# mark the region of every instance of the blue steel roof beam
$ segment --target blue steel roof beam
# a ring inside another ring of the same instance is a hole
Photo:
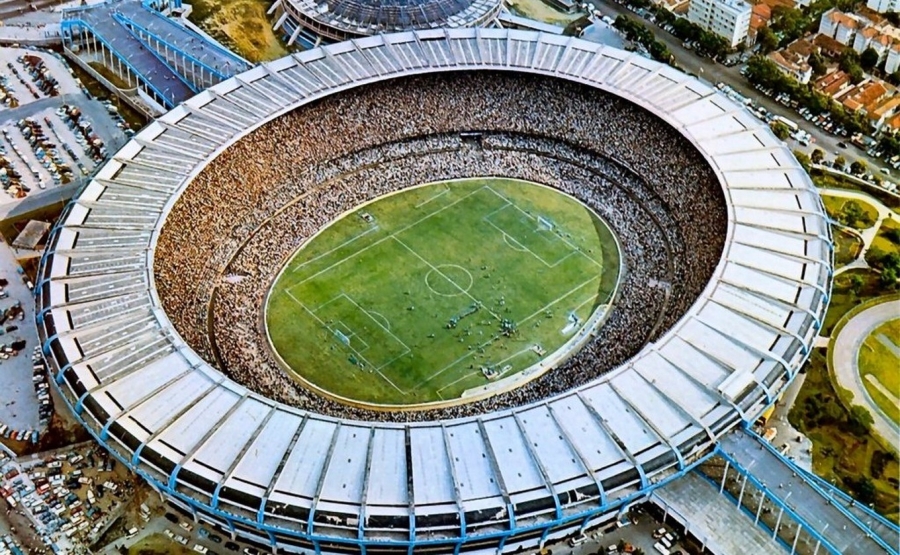
[[[153,163],[137,159],[130,159],[115,157],[112,160],[123,165],[133,165],[133,166],[171,174],[179,178],[184,178],[185,174],[177,169],[170,166]]]
[[[729,377],[738,372],[738,370],[729,364],[720,359],[715,357],[714,354],[698,347],[685,337],[681,337],[681,340],[688,344],[702,356],[712,361],[729,372]],[[761,389],[769,404],[773,399],[772,393],[767,386],[758,379],[755,375],[751,373],[754,383],[756,383],[758,388]]]
[[[813,309],[803,306],[791,305],[777,298],[768,295],[766,292],[748,288],[744,285],[737,284],[723,278],[719,281],[756,297],[760,299],[778,306],[778,307],[786,310],[803,312],[811,316],[818,325],[821,326],[821,320]]]
[[[101,430],[101,439],[105,439],[108,434],[108,429],[113,423],[141,405],[145,402],[183,378],[194,370],[194,368],[189,368],[181,373],[174,376],[162,384],[158,386],[128,406],[119,411],[116,415],[111,416]],[[100,388],[104,388],[107,384],[102,384],[85,393],[82,399],[78,399],[81,404],[84,397],[89,395],[94,396]]]
[[[680,471],[685,468],[685,462],[682,454],[678,446],[674,444],[672,438],[663,432],[636,403],[632,402],[615,384],[611,379],[608,383],[609,387],[613,390],[624,403],[631,408],[635,415],[641,419],[654,433],[659,438],[669,447],[675,456],[678,462]]]
[[[187,104],[182,105],[190,115],[194,115],[198,121],[205,119],[212,120],[213,122],[222,126],[224,130],[230,131],[232,135],[238,133],[242,127],[239,123],[237,125],[234,121],[230,121],[209,111],[206,111],[201,108],[194,108]],[[208,125],[208,123],[204,122],[203,123]]]
[[[314,522],[316,509],[321,496],[332,457],[336,448],[336,441],[344,421],[337,421],[334,427],[333,433],[321,472],[318,479],[313,499],[310,507],[309,516],[307,524],[307,535],[313,535]]]
[[[222,141],[221,136],[217,137],[205,130],[189,129],[178,125],[187,118],[187,113],[185,116],[173,124],[166,123],[159,120],[157,121],[166,126],[178,130],[182,132],[191,134],[212,142],[217,145],[223,142]]]
[[[706,322],[698,316],[694,314],[691,318],[711,330],[714,331],[727,340],[740,347],[755,354],[761,358],[768,360],[782,366],[787,374],[791,376],[790,366],[781,356],[774,354],[770,351],[761,349],[744,341],[739,340],[731,334],[726,334],[712,325]],[[762,383],[767,390],[769,388]]]
[[[538,456],[534,448],[536,444],[532,438],[530,438],[521,420],[521,416],[517,411],[513,411],[512,415],[517,426],[524,440],[524,443],[529,454],[545,482],[547,488],[553,496],[557,520],[562,519],[562,510],[558,492],[547,470]]]
[[[714,441],[716,437],[709,427],[696,417],[678,402],[665,392],[656,384],[656,380],[649,380],[644,374],[639,371],[634,372],[638,376],[661,396],[669,400],[672,407],[696,425],[704,430],[709,438]]]
[[[278,411],[278,407],[273,405],[269,411],[236,456],[231,462],[217,484],[212,497],[211,504],[213,510],[217,508],[221,490],[225,483],[232,475],[234,471],[243,459],[248,450],[271,419]]]
[[[175,107],[175,102],[169,98],[161,91],[152,84],[149,80],[144,77],[142,73],[125,58],[118,53],[118,50],[105,39],[86,21],[79,20],[80,24],[90,31],[93,36],[100,42],[123,64],[132,71],[144,85],[158,96],[163,99],[164,103],[170,109]]]
[[[582,392],[579,391],[574,394],[582,403],[598,424],[618,448],[623,457],[631,463],[639,475],[642,488],[646,488],[650,484],[642,467],[628,450],[622,441],[612,430],[605,419],[588,400],[584,398]]]
[[[510,529],[516,528],[515,514],[508,490],[492,445],[489,440],[482,418],[477,418],[476,420],[481,438],[486,449],[491,468],[501,492],[501,494],[504,499],[507,509],[510,527]]]
[[[294,432],[286,450],[282,455],[279,464],[270,480],[265,492],[261,500],[260,506],[257,513],[257,523],[264,524],[264,514],[267,507],[268,498],[274,490],[286,463],[308,420],[308,414],[304,414],[301,421]]]
[[[714,296],[709,298],[709,301],[742,316],[756,324],[782,336],[790,336],[799,342],[804,353],[808,352],[810,347],[800,335],[780,325],[774,325],[757,318],[745,310],[718,300]]]
[[[366,507],[369,485],[369,477],[371,469],[371,465],[374,442],[374,428],[370,426],[369,430],[366,457],[362,487],[362,491],[360,497],[360,512],[358,526],[358,539],[363,540],[365,533],[366,522],[367,516]]]
[[[449,435],[445,422],[441,420],[440,424],[444,445],[444,453],[447,458],[451,472],[451,477],[453,485],[453,489],[455,500],[459,514],[461,531],[461,536],[465,536],[465,512],[462,497],[459,486],[458,474],[453,455],[450,448]]]
[[[164,64],[189,87],[196,92],[202,90],[185,79],[176,68],[172,67],[171,62],[160,55],[158,51],[154,48],[149,48],[150,44],[144,38],[134,31],[134,29],[146,34],[148,38],[153,38],[157,43],[162,44],[172,49],[175,54],[179,54],[186,60],[188,60],[198,65],[217,77],[221,80],[228,79],[232,74],[223,73],[216,69],[210,67],[206,64],[193,56],[189,54],[182,49],[159,36],[133,20],[121,14],[114,14],[113,17],[118,21],[138,40],[146,45],[154,57]]]
[[[150,151],[157,150],[173,154],[176,154],[190,158],[194,160],[201,161],[206,159],[208,155],[196,153],[192,153],[183,149],[178,149],[170,145],[164,145],[157,141],[150,142],[143,139],[138,136],[132,139],[134,141],[145,149]],[[107,183],[111,183],[108,180]]]
[[[665,360],[681,374],[695,384],[701,389],[710,393],[722,404],[730,407],[738,413],[742,419],[746,419],[746,415],[739,405],[729,400],[716,388],[702,382],[695,376],[682,367],[670,360],[664,353],[664,349],[660,349],[656,353]]]
[[[177,486],[177,475],[183,467],[206,443],[219,429],[217,426],[210,426],[197,443],[188,450],[177,464],[172,472],[170,473],[168,485],[170,489],[175,490]],[[249,390],[231,406],[219,420],[220,424],[224,424],[245,401],[250,395]],[[209,492],[210,497],[214,492]]]
[[[212,153],[221,144],[221,138],[212,136],[204,133],[182,128],[177,125],[178,122],[173,123],[169,123],[159,118],[155,123],[161,125],[167,129],[187,134],[193,138],[201,139],[204,141],[208,141],[209,145],[200,144],[201,149],[205,147],[208,153]],[[176,142],[186,142],[181,138],[172,136],[169,140]],[[192,147],[195,145],[188,145]]]
[[[227,104],[235,108],[238,113],[255,119],[259,117],[253,110],[239,103],[239,100],[226,95],[219,95],[214,89],[210,89],[206,92],[211,95],[213,99],[218,99]],[[274,110],[269,110],[268,113],[274,112]],[[263,110],[259,110],[260,114],[264,112]],[[224,107],[223,110],[228,111]]]
[[[159,54],[159,53],[151,44],[149,40],[150,37],[169,46],[169,45],[153,34],[136,24],[126,17],[120,14],[114,14],[113,17],[117,21],[138,41],[143,45],[149,53],[167,68],[169,69],[173,76],[179,80],[195,94],[199,93],[203,89],[186,79],[172,64],[169,60]],[[140,33],[145,32],[149,35],[147,39]],[[137,27],[138,33],[132,27],[132,26]]]
[[[292,83],[280,75],[280,73],[272,70],[269,64],[262,64],[263,69],[269,77],[279,85],[295,95],[295,101],[305,96],[306,95]],[[236,78],[240,81],[239,77]]]
[[[546,406],[549,413],[556,426],[560,431],[561,436],[577,456],[581,465],[585,471],[591,478],[598,488],[600,501],[600,506],[606,505],[606,498],[605,489],[582,451],[572,439],[569,433],[562,425],[559,418],[556,413],[556,409],[548,403]]]
[[[165,432],[167,428],[175,422],[191,409],[195,404],[203,399],[217,389],[226,379],[224,375],[215,381],[210,380],[209,385],[200,395],[195,398],[193,402],[187,404],[174,414],[144,440],[140,444],[134,452],[132,456],[132,466],[138,466],[140,462],[140,454],[143,448]]]

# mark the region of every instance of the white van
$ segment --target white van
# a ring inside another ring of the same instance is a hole
[[[587,542],[589,538],[582,534],[578,534],[580,535],[574,537],[569,540],[569,546],[575,547],[583,544]]]

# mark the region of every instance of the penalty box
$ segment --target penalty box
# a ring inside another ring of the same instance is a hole
[[[551,227],[552,223],[539,221],[539,219],[528,214],[514,204],[510,203],[486,216],[484,220],[498,231],[516,243],[522,250],[527,251],[548,267],[554,267],[578,251],[574,247],[559,237]]]
[[[322,305],[313,312],[333,335],[333,340],[344,345],[351,352],[367,364],[369,370],[379,370],[411,351],[407,345],[389,330],[390,323],[380,314],[367,311],[346,294],[341,294]]]

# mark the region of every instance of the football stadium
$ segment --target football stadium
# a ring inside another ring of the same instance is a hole
[[[329,45],[256,66],[195,96],[143,129],[107,164],[62,214],[39,268],[37,327],[60,392],[94,438],[174,505],[208,523],[279,552],[370,553],[508,552],[541,546],[610,520],[703,461],[723,435],[756,419],[798,373],[817,334],[831,293],[832,243],[824,208],[809,178],[784,144],[762,122],[706,84],[639,55],[572,38],[523,31],[464,29],[408,31]]]

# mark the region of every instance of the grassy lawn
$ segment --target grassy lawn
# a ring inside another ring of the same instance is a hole
[[[811,439],[813,444],[813,469],[816,474],[829,481],[833,480],[840,488],[865,502],[874,502],[876,510],[898,523],[898,483],[900,472],[895,454],[885,451],[878,442],[867,433],[853,425],[848,412],[838,399],[828,372],[823,350],[816,350],[806,367],[806,380],[788,417],[792,425]]]
[[[894,252],[900,252],[900,244],[898,244],[889,239],[887,235],[890,230],[900,229],[900,220],[884,219],[872,244],[872,248],[876,248],[887,253]]]
[[[454,399],[467,390],[516,373],[534,365],[562,347],[613,292],[617,281],[619,257],[612,233],[590,210],[575,200],[552,189],[520,181],[501,179],[475,179],[433,184],[384,197],[339,219],[297,252],[278,279],[267,304],[266,321],[273,344],[286,363],[304,379],[332,393],[368,403],[405,404]]]
[[[900,318],[884,323],[873,331],[865,340],[859,352],[859,365],[863,383],[867,391],[879,407],[896,422],[900,423],[900,408],[897,401],[900,396],[900,358],[896,355],[900,347]],[[872,375],[887,390],[888,394],[884,394],[875,384],[871,383],[867,375]]]
[[[849,264],[857,259],[862,249],[862,240],[858,237],[836,226],[832,226],[832,231],[835,244],[835,266],[838,268]]]
[[[828,195],[822,195],[823,202],[828,213],[831,218],[853,228],[862,230],[872,227],[878,218],[878,213],[876,208],[869,203],[861,201]],[[848,216],[852,207],[856,208],[861,217],[851,219]]]
[[[880,201],[886,206],[900,215],[900,201],[893,196],[875,186],[867,187],[858,184],[849,180],[828,174],[813,170],[811,177],[815,185],[822,188],[835,188],[852,190],[865,193]]]
[[[154,534],[143,539],[131,546],[128,550],[128,555],[188,555],[194,553],[192,550],[173,541],[161,534]]]
[[[267,0],[191,0],[193,11],[188,18],[223,44],[251,62],[269,61],[282,57],[290,51],[281,39],[272,29],[273,23],[265,13],[272,3]]]
[[[887,292],[880,283],[879,276],[876,272],[866,269],[853,269],[835,276],[831,300],[820,335],[830,336],[833,328],[844,314],[858,304],[866,300],[880,296]],[[853,276],[858,276],[863,280],[858,292],[853,292]]]
[[[507,0],[506,5],[516,14],[547,23],[561,26],[565,26],[571,22],[577,20],[580,16],[579,12],[570,14],[560,10],[546,3],[542,0]]]

